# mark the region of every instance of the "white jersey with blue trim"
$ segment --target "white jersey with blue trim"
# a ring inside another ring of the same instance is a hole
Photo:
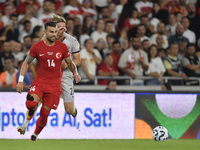
[[[80,52],[80,45],[76,38],[75,38],[72,36],[66,33],[65,32],[65,37],[62,42],[62,43],[66,44],[69,50],[70,56],[71,54],[71,59],[74,60],[73,54],[76,53]],[[72,72],[68,69],[70,68],[66,68],[64,69],[63,70],[63,74],[62,81],[65,81],[63,80],[64,78],[66,82],[66,78],[67,78],[71,77],[71,79],[73,75]]]

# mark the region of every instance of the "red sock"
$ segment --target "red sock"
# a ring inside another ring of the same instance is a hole
[[[37,136],[41,131],[42,131],[45,126],[47,122],[47,121],[50,111],[43,107],[42,107],[40,111],[40,115],[39,119],[38,119],[36,124],[36,128],[34,132]]]

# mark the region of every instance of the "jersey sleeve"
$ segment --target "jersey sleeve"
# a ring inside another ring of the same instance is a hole
[[[63,47],[64,52],[63,59],[66,58],[70,57],[70,55],[68,47],[64,44]]]
[[[72,53],[76,53],[80,52],[80,45],[78,41],[74,38],[71,40],[73,40],[72,43],[73,47],[72,48]]]
[[[31,56],[35,58],[37,57],[37,48],[35,44],[31,47],[29,54]]]

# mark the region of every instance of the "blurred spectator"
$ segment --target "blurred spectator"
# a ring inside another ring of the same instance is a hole
[[[146,40],[150,41],[150,40],[146,35],[145,37],[146,30],[145,25],[141,24],[137,26],[137,36],[139,36],[142,43],[145,39]]]
[[[23,40],[24,40],[24,44],[23,42],[24,48],[23,52],[25,55],[29,54],[30,49],[32,45],[31,36],[25,36]]]
[[[163,35],[161,35],[159,34],[156,38],[156,44],[158,49],[164,48],[163,45],[164,42]]]
[[[5,65],[5,71],[1,73],[0,78],[0,87],[3,88],[11,88],[11,87],[15,88],[17,84],[16,81],[16,74],[18,70],[14,68],[14,63],[12,59],[8,57],[7,59],[6,57],[4,61]]]
[[[176,34],[176,29],[177,25],[175,15],[173,14],[169,14],[169,23],[166,27],[166,31],[168,39],[171,35],[172,36]]]
[[[144,51],[140,49],[141,45],[140,38],[138,37],[133,37],[131,43],[132,41],[132,47],[124,51],[120,58],[118,65],[118,67],[123,73],[132,77],[132,79],[135,79],[137,75],[138,76],[142,76],[143,74],[143,70],[148,70],[148,59],[147,55]],[[143,80],[135,80],[133,81],[134,85],[144,85]]]
[[[148,37],[150,37],[152,34],[148,27],[149,25],[149,18],[146,16],[142,16],[141,19],[141,24],[145,25],[146,30],[145,35]],[[132,28],[128,31],[128,38],[129,40],[132,36],[137,34],[137,26],[136,26]]]
[[[89,29],[89,35],[94,31],[95,31],[96,26],[96,22],[89,16],[86,16],[84,19],[84,25],[86,25]]]
[[[197,40],[200,36],[199,30],[200,22],[200,18],[196,13],[196,8],[194,4],[188,4],[188,16],[187,16],[189,20],[190,24],[189,29],[193,31],[195,33],[196,37]]]
[[[111,21],[107,21],[106,24],[105,28],[105,32],[109,34],[112,33],[116,34],[115,33],[115,29],[113,23]]]
[[[183,16],[187,16],[188,14],[187,9],[186,0],[179,0],[179,5],[176,5],[172,8],[171,13],[176,14],[174,13],[180,12]]]
[[[99,13],[100,13],[103,7],[108,6],[108,1],[110,0],[94,0],[96,7],[96,8],[98,12]]]
[[[40,41],[40,37],[36,36],[32,36],[34,37],[31,37],[32,45]]]
[[[96,11],[92,8],[91,7],[91,0],[83,0],[82,8],[83,12],[87,14],[87,16],[89,16],[93,18],[95,20],[97,20],[97,15]]]
[[[118,20],[118,15],[116,11],[116,7],[115,9],[116,5],[114,2],[110,2],[108,5],[109,13],[111,20],[110,21],[116,26],[117,26]]]
[[[31,22],[31,31],[29,32],[32,32],[36,25],[37,27],[38,23],[38,19],[37,18],[33,16],[33,6],[31,4],[27,3],[25,9],[26,13],[24,15],[22,14],[18,16],[19,28],[19,32],[23,32],[22,31],[24,27],[24,23],[27,19],[28,20]]]
[[[11,17],[10,18],[9,25],[4,28],[2,32],[3,32],[2,35],[4,38],[5,36],[7,41],[12,40],[18,41],[16,40],[18,40],[19,32],[17,28],[16,29],[17,21],[17,15],[13,14],[9,16]]]
[[[101,56],[98,50],[94,49],[94,43],[92,39],[89,39],[85,41],[85,48],[81,50],[80,55],[81,53],[81,66],[79,68],[79,73],[82,79],[80,83],[78,84],[94,84],[94,78],[96,74],[96,69],[98,64],[99,65],[101,62]]]
[[[76,26],[80,26],[81,24],[80,19],[77,17],[75,17],[74,20],[74,26],[76,29]]]
[[[103,49],[107,48],[106,47],[105,42],[103,38],[99,38],[101,39],[97,39],[99,40],[97,41],[95,49],[97,49],[99,52],[102,58],[103,58]]]
[[[4,15],[5,13],[5,6],[8,4],[12,5],[12,12],[13,14],[17,14],[17,6],[15,4],[15,0],[5,0],[7,1],[2,4],[0,4],[0,9],[3,13]]]
[[[112,52],[112,45],[115,40],[118,40],[114,37],[116,36],[112,33],[110,34],[108,34],[106,38],[107,40],[106,39],[108,46],[108,47],[103,50],[103,57],[104,59],[106,55]]]
[[[122,44],[122,48],[121,53],[122,53],[129,48],[129,41],[126,39]]]
[[[10,43],[9,41],[4,41],[2,45],[2,52],[0,54],[0,73],[1,73],[6,70],[5,66],[5,62],[4,62],[6,58],[11,58],[13,63],[15,60],[13,55],[12,55]]]
[[[32,6],[32,11],[33,17],[37,17],[38,11],[40,7],[38,5],[34,4]]]
[[[140,0],[139,2],[135,3],[135,9],[136,7],[139,13],[139,17],[141,17],[143,15],[147,15],[152,12],[153,3],[152,2],[148,2],[148,0]]]
[[[183,25],[184,29],[184,31],[183,36],[187,37],[190,43],[196,43],[196,37],[194,32],[188,29],[190,25],[189,19],[185,17],[183,18],[182,19],[181,24]]]
[[[168,39],[166,35],[164,35],[165,33],[165,24],[163,23],[159,23],[157,27],[157,29],[158,33],[154,34],[150,37],[151,44],[156,44],[156,39],[158,35],[158,34],[163,36],[163,48],[167,48],[168,46]]]
[[[163,83],[161,86],[161,90],[167,91],[171,91],[172,90],[171,85],[170,83]]]
[[[41,26],[36,26],[33,30],[31,37],[38,36],[41,40],[44,34],[43,31],[43,27]]]
[[[80,35],[80,39],[79,39],[81,47],[82,48],[84,48],[84,44],[85,40],[90,39],[90,36],[87,34],[89,34],[89,30],[87,26],[85,24],[82,28],[82,34]]]
[[[195,57],[195,53],[196,47],[195,49],[195,44],[188,44],[187,47],[187,52],[185,56],[186,57],[183,57],[182,61],[183,69],[187,76],[192,77],[200,77],[200,61],[198,57],[196,55]]]
[[[97,75],[102,76],[118,76],[119,74],[118,70],[113,66],[113,58],[111,54],[107,54],[105,57],[103,62],[98,66],[97,71]],[[107,79],[101,79],[103,80],[99,80],[98,83],[100,85],[106,85],[109,80]]]
[[[39,13],[41,12],[38,11],[38,24],[42,26],[44,25],[44,23],[48,22],[46,21],[51,21],[52,17],[53,19],[53,13],[52,15],[53,9],[53,1],[51,0],[45,0],[43,3],[43,10],[44,10],[40,15]]]
[[[0,11],[0,29],[1,31],[4,27],[4,24],[2,20],[2,16],[3,14],[1,10]]]
[[[54,0],[54,9],[53,9],[55,14],[62,16],[63,16],[63,5],[61,1],[59,0]]]
[[[186,49],[188,43],[186,42],[182,42],[180,48],[179,47],[179,52],[177,56],[179,60],[182,60],[183,57],[185,57],[186,51],[187,47]]]
[[[29,74],[29,70],[28,73],[27,71],[24,77],[24,81],[22,82],[24,82],[24,86],[25,88],[29,88],[30,85],[31,87],[32,82],[31,75]],[[18,84],[18,80],[20,75],[21,67],[23,63],[23,61],[19,61],[18,64],[18,71],[16,75],[16,81]]]
[[[13,12],[13,6],[10,4],[6,4],[5,7],[5,12],[4,10],[5,13],[2,17],[1,21],[4,23],[4,27],[8,26],[10,23],[10,16]]]
[[[119,17],[120,17],[120,15],[122,11],[124,6],[128,1],[129,0],[119,0],[119,3],[116,7],[116,11]]]
[[[142,50],[144,50],[147,54],[150,46],[150,44],[149,40],[143,40],[142,43]]]
[[[66,23],[67,33],[71,35],[72,37],[74,34],[74,19],[72,18],[68,18],[66,21]]]
[[[19,39],[18,40],[22,43],[24,43],[23,39],[25,38],[23,37],[30,35],[31,27],[31,22],[29,20],[25,20],[27,21],[24,21],[23,26],[24,24],[24,27],[22,31],[21,31],[19,35]]]
[[[161,48],[162,49],[158,49],[158,52],[157,54],[163,61],[164,59],[166,56],[166,54],[165,49]]]
[[[150,23],[149,28],[152,34],[154,34],[158,32],[157,30],[159,28],[157,27],[160,22],[161,24],[161,22],[165,24],[165,25],[168,24],[168,17],[169,15],[167,11],[162,9],[160,9],[157,15],[155,16],[157,17],[152,18],[150,21]]]
[[[158,13],[161,9],[161,7],[159,3],[158,2],[154,2],[156,3],[153,3],[153,7],[152,12],[148,14],[149,19],[150,18],[154,18],[157,17]]]
[[[14,42],[14,46],[12,50],[12,53],[15,59],[15,61],[14,66],[17,67],[18,67],[18,63],[19,61],[23,61],[25,55],[24,54],[22,51],[22,45],[19,41],[15,41],[17,42]]]
[[[40,7],[39,3],[35,0],[27,0],[25,1],[20,3],[20,5],[18,7],[18,14],[25,14],[25,9],[24,9],[27,4],[28,3],[32,5],[37,5],[39,9]]]
[[[77,17],[80,18],[81,22],[81,25],[83,21],[83,17],[87,16],[86,15],[86,13],[82,13],[80,9],[78,8],[78,4],[77,0],[69,0],[69,5],[65,6],[63,9],[63,13],[65,13],[69,14],[69,17],[73,18]]]
[[[112,64],[114,68],[118,70],[118,67],[117,67],[121,54],[120,55],[121,47],[120,42],[118,41],[114,41],[112,44],[112,52],[110,54],[112,55],[113,59],[113,64]]]
[[[116,90],[117,83],[116,80],[110,80],[107,82],[107,86],[105,90]]]
[[[149,48],[148,54],[149,66],[149,67],[147,71],[146,70],[145,74],[152,77],[158,77],[158,79],[147,80],[146,85],[161,85],[162,82],[163,84],[163,80],[162,76],[164,75],[165,71],[166,71],[162,61],[160,57],[157,56],[158,50],[157,46],[153,45]]]
[[[138,26],[136,25],[140,24],[140,20],[136,18],[138,17],[138,11],[135,9],[134,8],[129,16],[129,18],[125,19],[123,23],[123,28],[127,31],[134,27],[134,26]]]
[[[181,22],[182,18],[182,14],[180,12],[176,12],[178,13],[175,13],[176,21],[177,25],[178,24]]]
[[[111,13],[110,15],[109,10],[107,6],[103,7],[100,13],[98,18],[99,18],[104,20],[104,22],[111,21]]]
[[[106,40],[107,33],[105,31],[104,33],[105,23],[103,19],[99,19],[98,21],[97,19],[97,28],[93,33],[92,31],[91,37],[95,43],[96,43],[99,38],[103,38],[105,42]]]
[[[195,56],[197,56],[199,59],[200,61],[200,51],[196,51]]]
[[[164,63],[165,69],[166,67],[167,75],[170,76],[174,76],[181,77],[185,80],[189,79],[188,78],[184,72],[183,74],[183,70],[181,62],[177,57],[178,51],[178,44],[174,43],[171,43],[170,48],[169,55],[165,58]],[[183,82],[180,80],[170,80],[170,83],[173,85],[183,85]]]
[[[186,42],[189,43],[189,42],[188,38],[184,37],[183,35],[184,29],[183,25],[179,24],[178,24],[176,28],[176,34],[175,35],[170,37],[169,40],[169,45],[172,45],[170,44],[175,42],[178,43],[179,48],[182,42]]]

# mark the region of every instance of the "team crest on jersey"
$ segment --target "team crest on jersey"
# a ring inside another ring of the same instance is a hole
[[[47,52],[48,55],[53,55],[53,52]]]
[[[57,54],[56,52],[56,58],[59,59],[63,56],[62,55],[59,51]]]

